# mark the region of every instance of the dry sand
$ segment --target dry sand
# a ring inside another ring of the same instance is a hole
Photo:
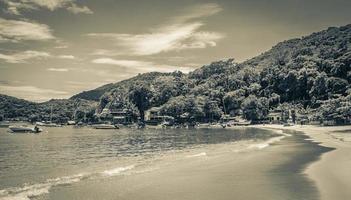
[[[267,128],[302,131],[316,142],[320,143],[321,146],[335,148],[335,150],[323,154],[319,160],[311,164],[306,168],[305,172],[316,184],[320,193],[320,198],[323,200],[346,200],[351,199],[351,126],[338,126],[330,127],[312,126],[308,125],[302,126],[298,125],[289,127],[284,127],[280,125],[260,125],[254,127]]]

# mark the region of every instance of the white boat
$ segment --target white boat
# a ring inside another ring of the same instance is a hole
[[[37,133],[42,132],[42,129],[41,129],[36,126],[32,127],[20,126],[10,126],[9,128],[11,132],[16,133]]]
[[[44,122],[46,123],[40,122],[36,122],[36,125],[40,126],[49,127],[61,127],[62,125],[50,122]]]
[[[70,121],[67,121],[67,125],[76,125],[76,122],[72,120],[68,120]]]
[[[92,128],[97,129],[119,129],[119,127],[115,125],[107,124],[96,124],[92,125]]]
[[[0,123],[0,128],[7,128],[11,125],[9,123]]]

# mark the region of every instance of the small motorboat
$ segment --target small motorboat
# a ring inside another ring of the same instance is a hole
[[[9,128],[12,133],[38,133],[42,132],[42,128],[41,130],[38,126],[31,127],[23,126],[10,126]]]
[[[62,125],[50,122],[36,122],[37,127],[38,126],[51,127],[62,127]]]
[[[7,128],[11,125],[8,123],[1,123],[0,121],[0,128]]]
[[[120,128],[116,125],[106,124],[96,124],[92,125],[92,128],[97,129],[118,129]]]

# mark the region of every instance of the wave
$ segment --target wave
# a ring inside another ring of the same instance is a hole
[[[285,133],[281,130],[275,130],[276,133],[280,135],[281,136],[274,137],[269,139],[265,141],[260,143],[250,144],[243,148],[234,150],[235,153],[246,152],[246,151],[255,150],[260,150],[268,147],[274,143],[278,142],[285,138],[285,137],[289,137],[292,136],[292,135]]]
[[[98,173],[83,174],[83,173],[70,176],[65,176],[51,179],[47,179],[44,183],[40,183],[28,185],[26,184],[22,187],[16,187],[0,190],[0,200],[30,200],[34,197],[37,197],[46,194],[48,194],[50,189],[55,186],[69,185],[73,183],[79,182],[85,178],[96,178],[101,177],[101,175],[108,176],[115,176],[123,173],[134,168],[134,165],[122,167],[115,168],[111,170],[108,170]],[[95,175],[100,174],[100,176]]]
[[[121,174],[121,173],[126,171],[129,170],[133,169],[136,166],[134,165],[129,165],[131,166],[122,167],[118,167],[110,170],[106,170],[102,172],[103,175],[110,176],[115,176]]]
[[[188,158],[199,157],[207,156],[207,153],[206,152],[202,152],[197,154],[185,156]]]
[[[254,144],[252,144],[247,148],[251,149],[255,148],[259,149],[263,149],[269,146],[274,143],[278,142],[287,136],[277,136],[279,137],[274,137],[262,143]]]
[[[34,197],[49,193],[50,188],[54,186],[71,184],[72,183],[80,181],[84,176],[83,174],[78,174],[76,175],[70,176],[66,176],[53,179],[48,179],[43,183],[34,184],[30,185],[26,185],[22,187],[8,188],[9,189],[0,190],[0,199],[3,200],[29,200]]]

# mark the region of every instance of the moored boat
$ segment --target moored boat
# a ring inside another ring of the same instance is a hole
[[[50,122],[37,122],[36,124],[37,126],[52,127],[61,127],[62,125]]]
[[[96,124],[92,125],[92,128],[97,129],[118,129],[120,128],[116,125],[106,124]]]
[[[20,126],[10,126],[9,128],[12,133],[37,133],[42,132],[42,128],[41,130],[40,128],[36,126],[32,127]]]
[[[11,125],[9,123],[0,123],[0,128],[7,128]]]

